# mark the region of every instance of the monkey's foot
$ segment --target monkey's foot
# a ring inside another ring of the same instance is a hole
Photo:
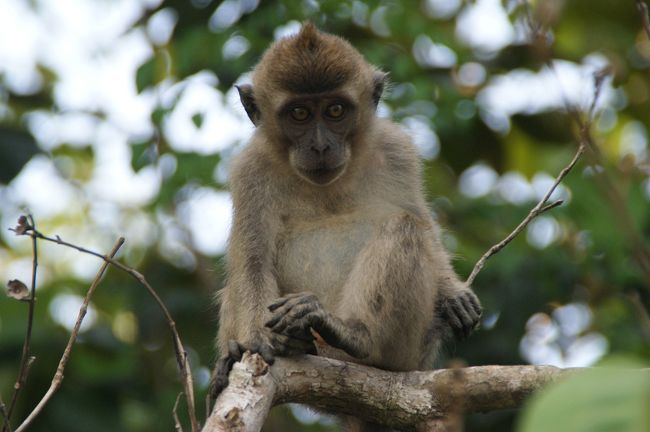
[[[482,309],[476,295],[472,292],[468,290],[462,292],[457,296],[440,299],[438,306],[440,315],[443,319],[451,328],[456,338],[461,339],[467,338],[479,325],[482,314]]]
[[[261,338],[258,338],[249,344],[241,344],[234,340],[228,341],[228,352],[219,359],[215,366],[212,377],[209,390],[211,399],[214,401],[218,396],[228,385],[228,376],[234,363],[240,361],[244,352],[248,351],[260,354],[264,360],[270,365],[274,363],[275,358],[271,345],[262,342]]]
[[[241,361],[244,352],[248,351],[252,353],[260,354],[266,363],[270,365],[274,364],[275,356],[289,356],[301,354],[316,354],[316,348],[313,342],[313,335],[306,340],[279,334],[275,334],[268,332],[261,333],[250,343],[241,344],[234,340],[228,341],[228,352],[219,359],[216,364],[210,386],[210,395],[214,401],[218,396],[228,385],[228,376],[235,362]]]

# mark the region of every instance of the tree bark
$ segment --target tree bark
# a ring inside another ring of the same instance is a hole
[[[473,412],[482,412],[519,407],[524,399],[536,390],[561,376],[575,372],[578,368],[562,369],[551,366],[485,366],[428,371],[392,372],[323,357],[307,356],[292,358],[278,358],[270,369],[259,356],[246,353],[240,363],[236,363],[230,375],[230,383],[217,400],[202,432],[236,431],[241,432],[256,432],[260,430],[271,406],[290,402],[306,404],[333,413],[350,415],[395,428],[412,428],[416,425]]]
[[[238,432],[259,431],[263,424],[272,405],[274,396],[277,388],[275,379],[269,371],[269,367],[259,355],[245,352],[241,362],[235,363],[229,377],[229,385],[219,396],[211,413],[202,431],[206,432],[229,431]]]

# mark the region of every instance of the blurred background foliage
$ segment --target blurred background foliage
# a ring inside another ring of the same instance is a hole
[[[591,131],[601,158],[583,157],[556,194],[565,204],[538,218],[514,241],[488,263],[473,285],[485,308],[483,328],[467,341],[449,344],[441,364],[453,357],[472,365],[528,363],[586,367],[609,355],[632,357],[646,367],[650,359],[649,278],[639,263],[646,259],[650,234],[650,163],[648,147],[650,120],[650,44],[633,1],[577,0],[500,1],[496,0],[349,1],[169,0],[0,0],[0,276],[30,281],[31,242],[8,231],[26,207],[35,215],[39,230],[106,253],[120,234],[128,238],[120,258],[146,275],[170,309],[190,354],[200,401],[206,393],[218,313],[211,300],[224,279],[222,257],[231,216],[227,188],[228,163],[253,132],[232,86],[248,79],[248,73],[272,40],[294,32],[305,19],[348,39],[372,62],[390,73],[392,83],[378,112],[401,123],[412,135],[424,158],[426,190],[460,275],[466,277],[481,254],[515,227],[575,153],[577,128],[565,111],[566,102],[585,112],[593,102],[594,74],[606,66],[613,72],[603,85]],[[138,431],[173,430],[172,407],[180,387],[168,328],[157,306],[133,280],[112,268],[95,295],[60,391],[31,429],[35,431]],[[48,387],[84,294],[100,262],[56,245],[41,245],[32,351],[36,359],[14,414],[14,424],[25,416]],[[8,298],[0,300],[0,394],[6,403],[11,397],[26,327],[27,305]],[[336,430],[333,422],[299,407],[274,409],[265,430]],[[514,430],[518,412],[497,412],[466,417],[468,431]],[[546,49],[531,43],[530,21],[544,24]],[[550,53],[556,67],[545,66]]]

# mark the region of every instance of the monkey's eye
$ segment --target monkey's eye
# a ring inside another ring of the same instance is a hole
[[[343,105],[339,104],[334,104],[327,107],[326,114],[329,117],[333,119],[338,119],[342,117],[345,111]]]
[[[304,121],[308,119],[310,115],[310,114],[309,110],[304,107],[293,107],[295,108],[291,109],[290,114],[293,119],[297,121]]]

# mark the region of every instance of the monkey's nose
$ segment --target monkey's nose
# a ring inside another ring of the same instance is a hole
[[[321,157],[325,156],[325,155],[330,149],[330,145],[326,143],[314,143],[310,148],[311,151]]]

